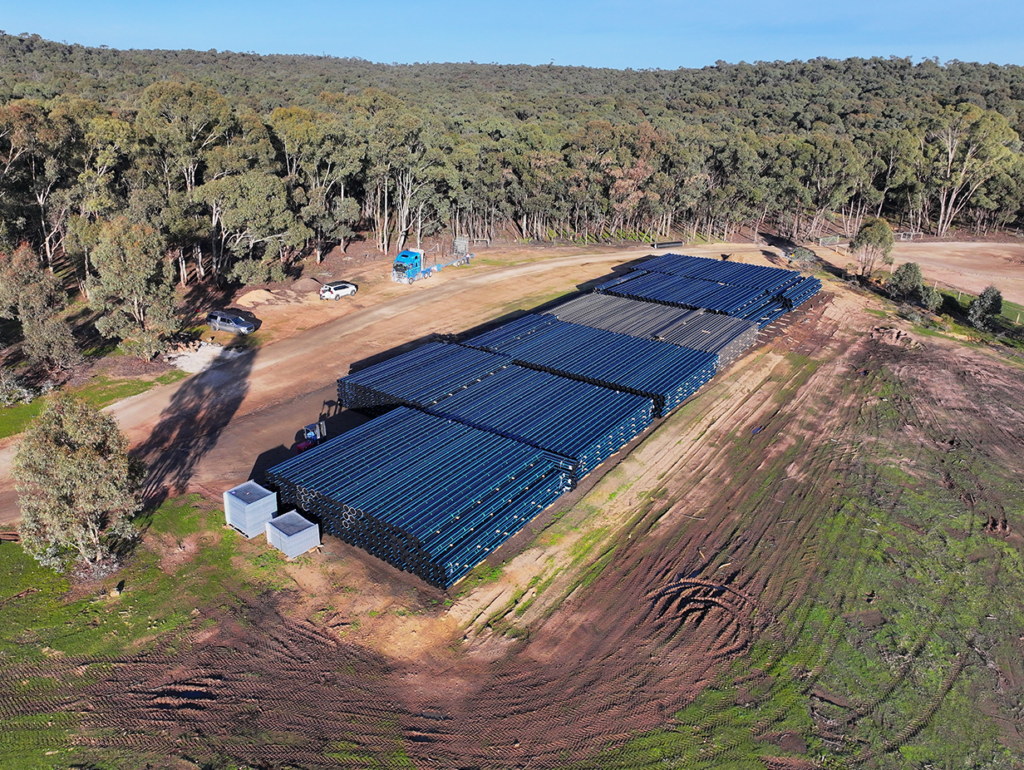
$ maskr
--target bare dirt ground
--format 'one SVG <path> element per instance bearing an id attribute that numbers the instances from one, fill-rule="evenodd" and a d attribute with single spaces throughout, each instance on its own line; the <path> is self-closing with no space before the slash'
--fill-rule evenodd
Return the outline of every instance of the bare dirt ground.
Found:
<path id="1" fill-rule="evenodd" d="M 1024 243 L 957 243 L 935 242 L 897 242 L 892 253 L 895 267 L 907 262 L 917 262 L 929 284 L 937 280 L 942 285 L 977 295 L 989 285 L 995 285 L 1006 299 L 1018 304 L 1024 304 Z M 853 261 L 852 257 L 824 248 L 817 248 L 816 252 L 829 263 L 841 269 Z"/>
<path id="2" fill-rule="evenodd" d="M 508 560 L 498 580 L 456 588 L 448 610 L 429 609 L 440 595 L 358 551 L 332 541 L 313 569 L 292 569 L 298 590 L 205 610 L 185 643 L 102 663 L 103 673 L 74 696 L 49 695 L 17 706 L 16 713 L 67 711 L 81 715 L 86 743 L 105 755 L 159 758 L 218 754 L 256 766 L 386 766 L 506 768 L 655 766 L 642 750 L 626 763 L 616 752 L 654 729 L 668 728 L 676 752 L 711 764 L 737 759 L 736 748 L 714 730 L 726 711 L 801 697 L 815 700 L 812 724 L 794 731 L 788 711 L 759 713 L 745 734 L 773 749 L 760 757 L 764 767 L 807 767 L 806 742 L 824 735 L 859 761 L 869 761 L 876 749 L 857 737 L 912 682 L 941 680 L 933 709 L 883 723 L 886 751 L 894 751 L 932 717 L 974 653 L 953 633 L 956 656 L 894 665 L 891 686 L 869 693 L 838 687 L 833 670 L 846 633 L 840 622 L 823 623 L 816 606 L 872 624 L 885 622 L 865 579 L 843 559 L 842 543 L 858 539 L 859 524 L 832 521 L 844 496 L 863 494 L 862 457 L 906 440 L 911 449 L 890 461 L 901 468 L 959 448 L 1015 468 L 1023 455 L 1024 416 L 1018 402 L 1022 374 L 993 357 L 939 341 L 915 342 L 872 328 L 879 320 L 862 312 L 866 297 L 835 287 L 766 334 L 766 339 L 647 436 L 633 452 L 617 456 L 590 490 L 550 509 L 491 560 Z M 374 305 L 316 309 L 343 317 L 302 333 L 286 332 L 241 369 L 230 363 L 174 387 L 145 394 L 113 409 L 169 482 L 213 496 L 247 475 L 254 455 L 285 451 L 301 415 L 321 408 L 347 366 L 435 331 L 460 331 L 504 312 L 528 307 L 608 271 L 623 255 L 563 257 L 475 273 L 453 271 L 450 279 Z M 989 484 L 986 491 L 964 490 L 979 521 L 962 538 L 1017 537 L 1014 505 Z M 68 674 L 97 661 L 65 659 L 0 673 L 0 682 Z M 883 369 L 908 390 L 892 423 L 880 379 Z M 713 707 L 700 697 L 724 676 L 738 689 L 735 701 Z M 822 588 L 839 564 L 849 586 L 835 595 Z M 359 586 L 358 592 L 331 595 L 321 584 Z M 733 664 L 756 651 L 756 663 L 733 675 Z M 310 351 L 326 357 L 310 372 Z M 181 473 L 184 452 L 197 458 Z M 951 467 L 949 490 L 961 483 Z"/>

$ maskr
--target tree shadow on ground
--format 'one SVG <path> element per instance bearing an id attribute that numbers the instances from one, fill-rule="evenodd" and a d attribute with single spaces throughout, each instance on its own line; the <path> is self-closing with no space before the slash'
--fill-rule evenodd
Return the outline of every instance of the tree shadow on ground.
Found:
<path id="1" fill-rule="evenodd" d="M 256 353 L 244 353 L 221 361 L 184 382 L 163 412 L 150 437 L 134 453 L 148 464 L 148 473 L 143 491 L 145 505 L 160 505 L 171 492 L 179 493 L 186 491 L 198 463 L 216 444 L 222 432 L 235 414 L 249 389 L 248 381 Z"/>
<path id="2" fill-rule="evenodd" d="M 768 246 L 780 249 L 785 253 L 791 253 L 799 245 L 789 238 L 774 234 L 761 231 L 757 234 Z"/>

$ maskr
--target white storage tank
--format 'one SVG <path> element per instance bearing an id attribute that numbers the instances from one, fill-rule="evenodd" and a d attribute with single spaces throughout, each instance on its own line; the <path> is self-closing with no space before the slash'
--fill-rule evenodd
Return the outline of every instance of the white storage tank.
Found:
<path id="1" fill-rule="evenodd" d="M 268 542 L 290 558 L 298 557 L 321 544 L 318 525 L 313 522 L 307 520 L 295 511 L 289 511 L 265 523 L 265 529 Z"/>
<path id="2" fill-rule="evenodd" d="M 266 489 L 253 481 L 248 481 L 226 492 L 223 495 L 226 523 L 247 538 L 251 539 L 264 532 L 266 523 L 271 520 L 277 511 L 277 497 L 276 493 Z"/>

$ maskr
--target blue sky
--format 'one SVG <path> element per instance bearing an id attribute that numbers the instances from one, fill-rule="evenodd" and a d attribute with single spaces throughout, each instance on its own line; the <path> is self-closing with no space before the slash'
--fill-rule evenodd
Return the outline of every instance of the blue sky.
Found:
<path id="1" fill-rule="evenodd" d="M 37 0 L 31 2 L 4 0 L 0 28 L 13 35 L 28 31 L 52 40 L 118 48 L 157 48 L 317 54 L 358 57 L 377 62 L 465 62 L 581 65 L 633 69 L 698 67 L 724 61 L 791 60 L 817 57 L 888 56 L 1024 64 L 1024 2 L 1005 0 L 954 2 L 947 0 L 864 0 L 840 4 L 818 0 L 713 0 L 674 2 L 667 0 L 520 1 L 510 3 L 458 0 L 447 2 L 392 0 L 386 2 L 306 0 L 183 0 L 175 2 L 144 0 Z"/>

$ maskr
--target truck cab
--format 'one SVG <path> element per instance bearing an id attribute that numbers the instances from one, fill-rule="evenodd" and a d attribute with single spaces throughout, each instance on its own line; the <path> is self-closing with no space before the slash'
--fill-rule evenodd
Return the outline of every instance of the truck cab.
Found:
<path id="1" fill-rule="evenodd" d="M 397 255 L 393 264 L 393 279 L 399 282 L 411 283 L 416 280 L 423 268 L 423 251 L 415 249 L 411 249 L 403 251 Z"/>

